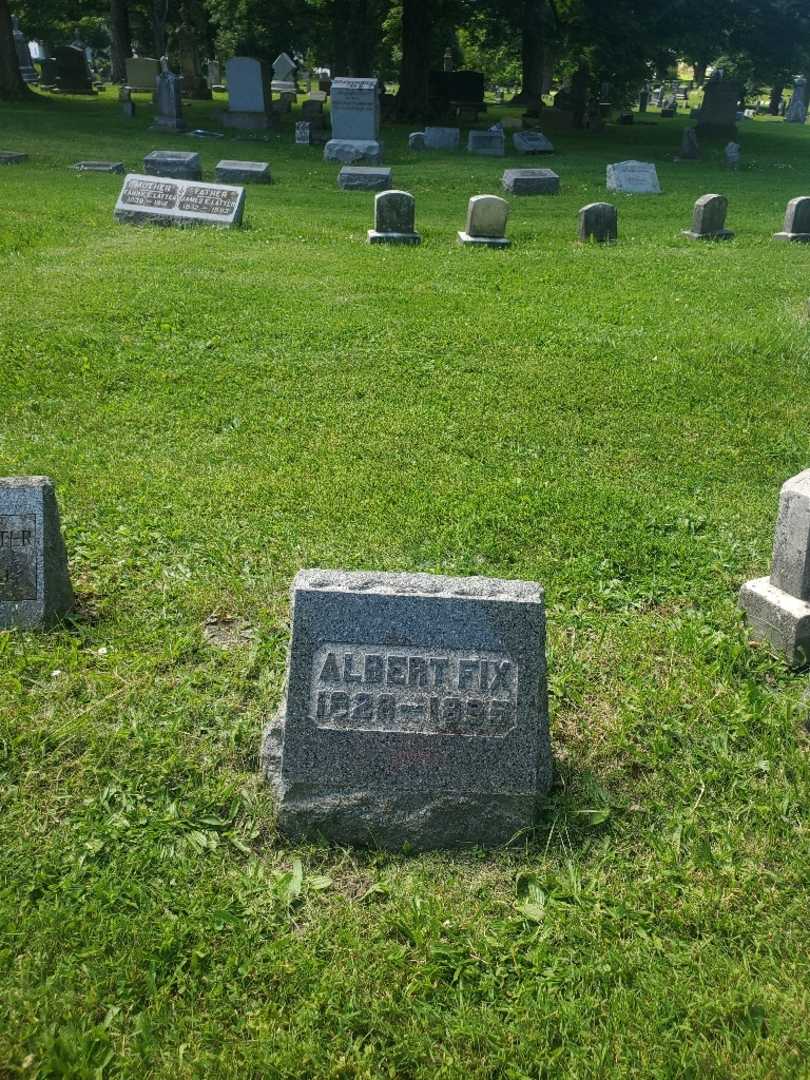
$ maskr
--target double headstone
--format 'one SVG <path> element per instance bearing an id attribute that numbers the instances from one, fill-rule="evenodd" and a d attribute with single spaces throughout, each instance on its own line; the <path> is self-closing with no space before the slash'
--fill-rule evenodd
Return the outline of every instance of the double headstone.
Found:
<path id="1" fill-rule="evenodd" d="M 268 129 L 271 125 L 266 95 L 266 76 L 264 67 L 259 60 L 248 57 L 234 57 L 226 62 L 226 76 L 228 92 L 228 108 L 223 115 L 223 122 L 226 127 L 245 129 Z"/>
<path id="2" fill-rule="evenodd" d="M 606 174 L 607 191 L 634 194 L 660 194 L 661 190 L 655 164 L 632 160 L 607 165 Z"/>
<path id="3" fill-rule="evenodd" d="M 788 479 L 781 490 L 770 577 L 749 580 L 741 589 L 739 601 L 754 634 L 766 640 L 795 667 L 810 662 L 810 469 Z"/>
<path id="4" fill-rule="evenodd" d="M 374 78 L 358 78 L 340 77 L 333 80 L 331 86 L 331 114 L 332 136 L 324 147 L 324 160 L 337 161 L 349 164 L 359 161 L 377 163 L 381 160 L 383 147 L 379 140 L 380 112 L 378 79 Z"/>
<path id="5" fill-rule="evenodd" d="M 135 224 L 150 223 L 169 225 L 207 224 L 223 227 L 232 227 L 241 223 L 245 198 L 244 187 L 194 182 L 136 174 L 128 174 L 115 207 L 115 218 L 118 222 Z"/>
<path id="6" fill-rule="evenodd" d="M 807 88 L 807 80 L 802 76 L 798 76 L 794 81 L 794 91 L 789 104 L 785 112 L 785 121 L 790 123 L 805 124 L 807 113 L 807 102 L 806 98 Z"/>
<path id="7" fill-rule="evenodd" d="M 280 830 L 291 837 L 322 836 L 339 843 L 418 849 L 501 844 L 534 825 L 539 802 L 551 783 L 551 759 L 548 730 L 543 590 L 535 583 L 477 578 L 449 578 L 429 575 L 305 570 L 297 575 L 292 590 L 291 637 L 284 702 L 263 736 L 262 768 L 278 799 Z"/>
<path id="8" fill-rule="evenodd" d="M 35 628 L 53 623 L 69 611 L 73 602 L 65 548 L 61 532 L 58 508 L 52 480 L 42 476 L 0 478 L 0 628 Z"/>
<path id="9" fill-rule="evenodd" d="M 182 79 L 169 69 L 167 57 L 162 57 L 161 62 L 161 70 L 156 80 L 154 99 L 155 112 L 154 117 L 153 130 L 164 131 L 183 131 L 187 128 L 183 118 L 181 97 Z"/>
<path id="10" fill-rule="evenodd" d="M 682 231 L 684 235 L 692 239 L 726 240 L 733 238 L 734 233 L 725 228 L 725 220 L 727 211 L 728 201 L 725 196 L 717 194 L 706 194 L 699 198 L 694 204 L 692 225 L 691 229 Z"/>
<path id="11" fill-rule="evenodd" d="M 801 242 L 805 243 L 810 242 L 810 196 L 801 196 L 793 199 L 788 202 L 784 219 L 783 230 L 774 234 L 774 239 L 781 241 Z"/>
<path id="12" fill-rule="evenodd" d="M 466 229 L 458 232 L 459 242 L 465 245 L 504 248 L 510 246 L 510 241 L 506 238 L 505 233 L 509 210 L 509 204 L 501 198 L 493 195 L 478 195 L 469 199 Z"/>
<path id="13" fill-rule="evenodd" d="M 415 201 L 413 196 L 407 192 L 395 190 L 380 191 L 375 197 L 374 210 L 374 228 L 369 230 L 367 235 L 369 244 L 419 245 L 422 237 L 415 231 Z"/>
<path id="14" fill-rule="evenodd" d="M 578 219 L 578 240 L 583 241 L 595 241 L 599 243 L 612 242 L 617 240 L 618 232 L 618 215 L 617 208 L 611 204 L 603 202 L 596 202 L 587 205 L 580 209 Z"/>
<path id="15" fill-rule="evenodd" d="M 560 193 L 560 178 L 553 170 L 536 168 L 538 169 L 508 169 L 504 171 L 502 178 L 502 185 L 504 190 L 515 195 L 555 195 Z"/>

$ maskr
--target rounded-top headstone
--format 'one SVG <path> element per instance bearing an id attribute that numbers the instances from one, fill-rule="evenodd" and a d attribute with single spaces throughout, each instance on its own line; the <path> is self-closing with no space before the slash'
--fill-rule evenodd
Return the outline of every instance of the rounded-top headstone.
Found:
<path id="1" fill-rule="evenodd" d="M 375 214 L 375 229 L 380 232 L 387 233 L 410 233 L 414 231 L 415 213 L 415 199 L 411 194 L 400 190 L 389 190 L 376 193 L 374 206 Z"/>
<path id="2" fill-rule="evenodd" d="M 804 242 L 810 241 L 810 196 L 800 196 L 790 200 L 787 205 L 784 220 L 783 231 L 775 234 L 775 239 L 786 240 L 796 240 Z"/>
<path id="3" fill-rule="evenodd" d="M 509 209 L 509 204 L 502 198 L 492 195 L 477 195 L 469 199 L 466 231 L 469 236 L 476 238 L 504 238 Z"/>
<path id="4" fill-rule="evenodd" d="M 592 239 L 601 243 L 617 240 L 617 225 L 618 215 L 617 208 L 611 204 L 604 202 L 597 202 L 586 205 L 579 210 L 579 239 L 583 241 Z"/>

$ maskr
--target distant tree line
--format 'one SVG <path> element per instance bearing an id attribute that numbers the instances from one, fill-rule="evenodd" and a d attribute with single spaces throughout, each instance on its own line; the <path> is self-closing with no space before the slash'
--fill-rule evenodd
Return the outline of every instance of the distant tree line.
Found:
<path id="1" fill-rule="evenodd" d="M 280 51 L 329 68 L 333 74 L 376 75 L 398 85 L 397 112 L 401 119 L 420 121 L 429 117 L 428 72 L 441 67 L 447 54 L 457 67 L 480 69 L 490 83 L 506 87 L 516 101 L 526 105 L 537 103 L 550 78 L 565 79 L 584 116 L 585 105 L 608 83 L 613 103 L 628 103 L 644 81 L 666 77 L 679 59 L 694 65 L 698 82 L 719 58 L 751 89 L 768 86 L 779 92 L 810 65 L 810 3 L 806 0 L 523 0 L 11 0 L 0 0 L 0 97 L 10 99 L 27 94 L 17 70 L 10 16 L 16 14 L 27 36 L 40 38 L 51 46 L 72 41 L 77 31 L 88 44 L 109 50 L 113 82 L 125 80 L 125 61 L 135 46 L 142 55 L 178 55 L 182 33 L 193 33 L 203 54 L 223 58 L 240 53 L 271 61 Z"/>

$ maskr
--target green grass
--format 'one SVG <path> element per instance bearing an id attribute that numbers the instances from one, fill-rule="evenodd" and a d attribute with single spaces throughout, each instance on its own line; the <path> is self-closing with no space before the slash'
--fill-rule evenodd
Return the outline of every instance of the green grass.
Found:
<path id="1" fill-rule="evenodd" d="M 685 119 L 610 129 L 602 136 L 553 135 L 559 153 L 543 161 L 409 153 L 406 128 L 383 133 L 396 185 L 415 193 L 421 249 L 367 247 L 372 196 L 340 192 L 316 148 L 294 147 L 290 126 L 264 143 L 149 135 L 146 98 L 129 124 L 110 95 L 91 101 L 63 99 L 2 111 L 3 148 L 28 151 L 29 163 L 0 170 L 0 474 L 47 473 L 56 479 L 79 610 L 69 627 L 46 634 L 0 633 L 0 1077 L 276 1077 L 291 1078 L 781 1077 L 810 1075 L 810 966 L 807 955 L 810 781 L 806 681 L 748 642 L 734 600 L 742 580 L 767 572 L 779 485 L 810 459 L 809 248 L 772 243 L 789 197 L 810 192 L 810 131 L 766 120 L 742 125 L 743 169 L 727 174 L 717 147 L 701 163 L 673 163 Z M 555 784 L 536 834 L 503 851 L 412 856 L 289 845 L 275 833 L 271 799 L 256 778 L 259 731 L 280 700 L 288 632 L 287 590 L 297 568 L 316 565 L 535 578 L 547 588 Z M 144 153 L 158 146 L 200 149 L 207 177 L 220 156 L 270 160 L 274 185 L 249 189 L 242 231 L 119 227 L 111 216 L 121 177 L 72 174 L 66 166 L 82 157 L 116 157 L 137 171 Z M 510 251 L 468 251 L 455 243 L 470 194 L 498 190 L 503 167 L 548 164 L 562 175 L 562 196 L 512 201 Z M 660 198 L 618 197 L 621 242 L 609 249 L 575 244 L 577 209 L 604 197 L 604 164 L 630 156 L 656 162 L 664 191 Z M 697 196 L 725 192 L 734 242 L 700 246 L 681 237 Z M 207 644 L 202 627 L 212 611 L 249 620 L 257 636 L 227 652 Z M 210 106 L 192 106 L 191 123 L 211 127 Z"/>

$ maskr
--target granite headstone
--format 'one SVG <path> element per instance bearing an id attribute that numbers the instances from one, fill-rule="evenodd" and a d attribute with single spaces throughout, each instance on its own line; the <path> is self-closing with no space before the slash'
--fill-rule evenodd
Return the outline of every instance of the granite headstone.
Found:
<path id="1" fill-rule="evenodd" d="M 511 241 L 506 238 L 505 233 L 509 210 L 509 204 L 500 197 L 492 195 L 477 195 L 469 199 L 466 229 L 458 232 L 458 241 L 464 245 L 503 248 L 510 246 Z"/>
<path id="2" fill-rule="evenodd" d="M 226 127 L 258 130 L 270 128 L 272 122 L 269 112 L 266 94 L 266 73 L 263 65 L 259 60 L 248 57 L 233 57 L 226 62 L 226 77 L 228 92 L 228 108 L 223 115 L 223 122 Z"/>
<path id="3" fill-rule="evenodd" d="M 701 239 L 724 240 L 733 238 L 734 233 L 725 228 L 725 220 L 727 211 L 728 201 L 725 196 L 717 194 L 705 194 L 694 203 L 692 226 L 690 230 L 683 230 L 683 234 L 691 239 Z"/>
<path id="4" fill-rule="evenodd" d="M 186 151 L 162 150 L 154 150 L 144 157 L 144 173 L 151 175 L 178 179 L 201 180 L 202 176 L 201 162 L 199 153 Z"/>
<path id="5" fill-rule="evenodd" d="M 623 162 L 608 164 L 606 170 L 607 191 L 632 194 L 660 194 L 661 190 L 655 164 L 632 160 L 628 160 Z"/>
<path id="6" fill-rule="evenodd" d="M 594 202 L 581 208 L 578 217 L 578 240 L 583 241 L 593 241 L 603 243 L 616 241 L 618 236 L 618 212 L 616 207 L 606 202 Z"/>
<path id="7" fill-rule="evenodd" d="M 407 192 L 395 190 L 380 191 L 375 197 L 374 210 L 374 228 L 367 231 L 368 242 L 374 244 L 417 245 L 421 243 L 421 236 L 415 230 L 415 198 Z"/>
<path id="8" fill-rule="evenodd" d="M 324 160 L 350 163 L 361 160 L 380 162 L 382 154 L 382 145 L 379 140 L 380 111 L 378 79 L 374 78 L 358 78 L 340 77 L 333 80 L 331 86 L 331 116 L 332 136 L 324 148 Z"/>
<path id="9" fill-rule="evenodd" d="M 502 185 L 504 190 L 515 195 L 555 195 L 560 193 L 560 180 L 558 174 L 549 169 L 508 169 L 504 171 L 502 178 Z"/>
<path id="10" fill-rule="evenodd" d="M 207 224 L 223 227 L 231 227 L 241 225 L 245 196 L 244 187 L 214 184 L 135 174 L 127 174 L 115 208 L 115 218 L 118 222 L 135 224 L 148 223 L 167 225 Z"/>

